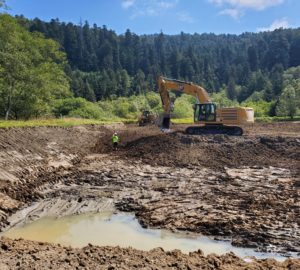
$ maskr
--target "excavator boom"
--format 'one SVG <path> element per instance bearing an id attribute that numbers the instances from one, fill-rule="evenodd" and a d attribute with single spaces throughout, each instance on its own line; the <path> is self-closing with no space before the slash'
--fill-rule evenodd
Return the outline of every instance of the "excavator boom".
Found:
<path id="1" fill-rule="evenodd" d="M 195 96 L 197 100 L 197 103 L 207 103 L 211 102 L 211 101 L 208 94 L 206 90 L 200 86 L 197 85 L 190 82 L 180 81 L 181 80 L 172 79 L 160 76 L 158 80 L 158 86 L 159 91 L 162 101 L 165 113 L 170 113 L 172 108 L 171 100 L 169 94 L 170 91 L 176 91 L 190 95 Z"/>

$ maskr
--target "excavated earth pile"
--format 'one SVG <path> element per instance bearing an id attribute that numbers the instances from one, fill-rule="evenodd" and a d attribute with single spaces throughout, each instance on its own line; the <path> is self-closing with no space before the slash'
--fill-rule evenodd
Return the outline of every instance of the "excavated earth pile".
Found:
<path id="1" fill-rule="evenodd" d="M 173 133 L 171 134 L 163 134 L 142 138 L 128 143 L 121 149 L 120 154 L 128 157 L 137 159 L 151 165 L 161 165 L 175 167 L 200 166 L 206 168 L 217 169 L 221 169 L 225 167 L 254 166 L 273 166 L 289 168 L 296 168 L 300 159 L 299 147 L 300 145 L 298 140 L 293 138 L 285 138 L 281 136 L 270 138 L 265 136 L 245 137 L 230 137 L 222 135 L 208 136 L 191 136 L 180 133 Z"/>
<path id="2" fill-rule="evenodd" d="M 183 133 L 185 126 L 174 126 L 171 133 L 163 133 L 155 127 L 138 127 L 133 125 L 99 126 L 83 126 L 71 128 L 35 128 L 0 130 L 0 229 L 4 230 L 14 225 L 29 222 L 50 214 L 58 217 L 68 215 L 89 212 L 100 212 L 105 210 L 133 212 L 144 227 L 193 232 L 211 236 L 220 240 L 229 240 L 236 246 L 254 248 L 258 251 L 271 251 L 286 255 L 300 256 L 300 182 L 299 175 L 300 153 L 300 123 L 257 124 L 247 129 L 244 137 L 230 137 L 221 135 L 207 136 L 189 136 Z M 158 249 L 146 252 L 127 249 L 89 246 L 82 249 L 67 248 L 55 245 L 3 238 L 0 241 L 0 269 L 29 268 L 50 268 L 51 260 L 54 268 L 129 269 L 135 268 L 148 269 L 249 269 L 299 269 L 300 259 L 291 259 L 281 263 L 271 259 L 246 262 L 231 254 L 220 256 L 204 256 L 200 251 L 185 255 L 178 251 L 168 252 Z M 112 151 L 111 136 L 115 129 L 120 134 L 121 142 L 118 151 Z M 30 205 L 31 209 L 21 215 L 17 211 Z"/>

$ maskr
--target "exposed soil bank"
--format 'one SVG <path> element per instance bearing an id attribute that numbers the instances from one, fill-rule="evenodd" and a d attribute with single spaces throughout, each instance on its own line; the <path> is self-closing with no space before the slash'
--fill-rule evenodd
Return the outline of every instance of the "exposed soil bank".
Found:
<path id="1" fill-rule="evenodd" d="M 34 202 L 38 206 L 26 214 L 27 220 L 33 220 L 50 211 L 58 216 L 89 211 L 100 211 L 102 203 L 109 201 L 109 207 L 115 206 L 120 210 L 134 212 L 143 226 L 191 231 L 215 236 L 219 238 L 230 238 L 236 246 L 253 247 L 263 251 L 275 251 L 286 254 L 300 252 L 300 204 L 299 200 L 300 192 L 299 170 L 300 154 L 300 123 L 257 124 L 246 131 L 246 136 L 241 137 L 213 136 L 199 137 L 182 134 L 183 126 L 175 126 L 175 133 L 163 134 L 155 127 L 118 126 L 114 127 L 90 126 L 67 128 L 35 128 L 0 130 L 0 230 L 9 223 L 20 222 L 20 218 L 7 219 L 17 210 Z M 46 259 L 53 255 L 55 262 L 65 265 L 58 257 L 56 252 L 67 252 L 78 255 L 86 250 L 65 249 L 57 246 L 45 245 L 24 241 L 12 241 L 3 238 L 4 247 L 0 254 L 0 262 L 11 267 L 12 263 L 30 263 L 24 268 L 31 266 L 31 260 L 35 260 L 27 251 L 22 255 L 23 249 L 34 250 Z M 110 255 L 115 257 L 109 263 L 114 264 L 123 263 L 121 254 L 128 254 L 124 263 L 115 268 L 132 268 L 137 252 L 130 249 L 104 248 L 87 247 L 95 250 L 106 260 Z M 120 134 L 121 140 L 120 151 L 112 152 L 110 141 L 111 134 L 116 128 Z M 163 267 L 166 259 L 167 266 L 175 258 L 160 250 L 161 262 L 159 266 L 148 261 L 147 266 Z M 209 257 L 200 260 L 197 256 L 198 263 L 205 262 L 202 269 L 213 269 L 207 261 Z M 233 269 L 243 269 L 244 265 L 237 260 L 232 262 Z M 156 251 L 141 254 L 149 258 L 158 256 Z M 99 261 L 90 261 L 87 257 L 83 262 L 90 267 Z M 181 255 L 175 261 L 189 260 L 191 256 Z M 276 267 L 286 269 L 288 264 L 283 265 L 276 263 Z M 48 251 L 39 253 L 39 248 L 47 247 Z M 188 266 L 179 265 L 172 268 L 183 269 Z M 231 269 L 225 263 L 222 269 Z M 74 267 L 66 261 L 66 267 Z M 17 261 L 12 256 L 18 253 Z M 108 266 L 108 262 L 99 265 Z M 267 262 L 260 261 L 260 266 Z M 34 263 L 42 263 L 37 259 Z M 292 264 L 299 263 L 296 259 Z"/>
<path id="2" fill-rule="evenodd" d="M 141 251 L 130 248 L 125 249 L 117 247 L 99 247 L 90 245 L 81 249 L 77 249 L 42 243 L 20 240 L 11 240 L 3 237 L 0 241 L 0 269 L 4 270 L 9 269 L 182 269 L 191 269 L 224 269 L 228 270 L 232 269 L 247 270 L 258 269 L 262 270 L 267 269 L 288 269 L 295 270 L 300 268 L 300 260 L 296 260 L 288 259 L 281 263 L 271 259 L 262 260 L 248 259 L 252 262 L 246 262 L 238 257 L 231 253 L 220 256 L 212 255 L 204 256 L 201 251 L 190 253 L 189 255 L 183 254 L 177 250 L 166 252 L 159 247 L 150 251 Z"/>

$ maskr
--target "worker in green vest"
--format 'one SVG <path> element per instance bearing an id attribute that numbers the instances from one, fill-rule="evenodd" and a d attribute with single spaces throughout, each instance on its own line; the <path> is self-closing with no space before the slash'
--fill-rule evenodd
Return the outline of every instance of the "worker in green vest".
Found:
<path id="1" fill-rule="evenodd" d="M 112 137 L 113 146 L 113 150 L 117 150 L 119 141 L 119 136 L 118 138 L 117 132 L 114 132 L 113 136 Z"/>

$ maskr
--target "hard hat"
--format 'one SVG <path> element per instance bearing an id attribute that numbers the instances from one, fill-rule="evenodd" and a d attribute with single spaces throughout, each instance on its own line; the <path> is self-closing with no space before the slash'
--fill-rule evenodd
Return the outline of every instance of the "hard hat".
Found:
<path id="1" fill-rule="evenodd" d="M 117 132 L 114 132 L 114 135 L 117 135 Z"/>

